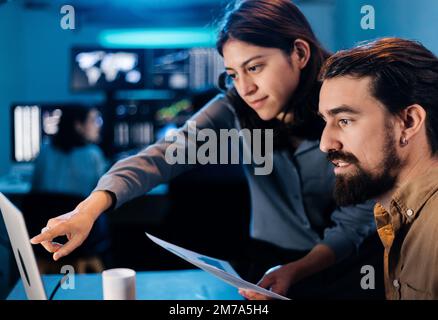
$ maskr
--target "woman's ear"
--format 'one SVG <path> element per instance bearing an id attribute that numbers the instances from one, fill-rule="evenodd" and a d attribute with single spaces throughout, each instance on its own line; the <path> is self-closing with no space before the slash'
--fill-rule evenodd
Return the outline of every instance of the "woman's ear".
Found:
<path id="1" fill-rule="evenodd" d="M 296 39 L 294 43 L 294 47 L 292 53 L 292 59 L 294 59 L 296 64 L 301 71 L 307 64 L 310 58 L 311 52 L 310 47 L 307 41 L 300 39 Z"/>
<path id="2" fill-rule="evenodd" d="M 401 121 L 402 133 L 402 137 L 408 141 L 418 134 L 422 129 L 425 124 L 426 118 L 426 112 L 422 105 L 414 104 L 409 106 L 402 110 L 400 115 Z"/>

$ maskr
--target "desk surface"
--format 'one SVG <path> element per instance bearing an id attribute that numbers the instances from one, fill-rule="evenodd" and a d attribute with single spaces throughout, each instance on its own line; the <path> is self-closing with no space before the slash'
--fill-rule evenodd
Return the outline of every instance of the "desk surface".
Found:
<path id="1" fill-rule="evenodd" d="M 137 272 L 136 277 L 136 286 L 137 300 L 243 300 L 242 296 L 239 295 L 237 289 L 225 283 L 206 272 L 199 270 L 180 270 L 178 271 L 163 271 Z M 77 274 L 75 277 L 75 289 L 61 289 L 60 287 L 53 300 L 102 300 L 103 296 L 102 287 L 102 279 L 101 274 Z M 43 281 L 47 296 L 52 292 L 62 275 L 43 275 Z M 19 280 L 7 298 L 9 300 L 27 300 L 21 280 Z"/>

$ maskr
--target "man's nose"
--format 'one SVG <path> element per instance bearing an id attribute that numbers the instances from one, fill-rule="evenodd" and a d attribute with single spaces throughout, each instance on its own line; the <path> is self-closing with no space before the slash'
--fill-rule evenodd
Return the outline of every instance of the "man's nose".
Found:
<path id="1" fill-rule="evenodd" d="M 342 144 L 337 137 L 332 129 L 326 124 L 326 125 L 323 131 L 320 141 L 320 148 L 322 152 L 328 153 L 332 151 L 340 150 L 342 148 Z"/>

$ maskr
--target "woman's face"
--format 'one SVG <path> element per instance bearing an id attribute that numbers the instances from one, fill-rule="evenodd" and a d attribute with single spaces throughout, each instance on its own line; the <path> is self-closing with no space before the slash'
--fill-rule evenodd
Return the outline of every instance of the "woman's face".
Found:
<path id="1" fill-rule="evenodd" d="M 86 141 L 92 143 L 96 143 L 99 141 L 100 135 L 100 130 L 102 122 L 100 115 L 100 114 L 97 110 L 93 109 L 88 113 L 87 120 L 83 123 L 78 123 L 76 127 L 79 133 L 84 137 Z"/>
<path id="2" fill-rule="evenodd" d="M 275 48 L 271 48 L 256 46 L 239 40 L 229 39 L 223 47 L 223 53 L 225 68 L 227 73 L 234 83 L 234 86 L 241 97 L 259 116 L 262 120 L 270 120 L 279 116 L 283 108 L 288 102 L 292 96 L 298 85 L 301 71 L 307 63 L 309 56 L 308 44 L 302 40 L 296 40 L 294 49 L 290 55 L 286 55 L 282 50 Z M 304 50 L 295 48 L 303 46 Z"/>

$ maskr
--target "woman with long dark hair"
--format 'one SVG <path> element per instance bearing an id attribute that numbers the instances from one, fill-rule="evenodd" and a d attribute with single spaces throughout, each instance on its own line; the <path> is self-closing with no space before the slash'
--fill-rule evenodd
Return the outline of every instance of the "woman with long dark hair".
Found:
<path id="1" fill-rule="evenodd" d="M 374 229 L 372 204 L 346 208 L 336 208 L 332 195 L 335 179 L 331 165 L 319 148 L 318 140 L 324 125 L 316 113 L 320 86 L 316 77 L 328 54 L 319 43 L 305 17 L 290 0 L 248 0 L 239 2 L 225 14 L 218 37 L 217 48 L 224 59 L 226 73 L 220 79 L 226 93 L 216 97 L 190 119 L 196 126 L 196 130 L 209 129 L 217 133 L 223 129 L 271 132 L 273 138 L 261 141 L 262 146 L 273 145 L 272 153 L 267 147 L 265 156 L 272 157 L 272 169 L 264 174 L 257 174 L 253 162 L 244 166 L 251 197 L 251 241 L 241 255 L 241 261 L 236 264 L 243 277 L 253 281 L 259 280 L 268 269 L 277 265 L 284 265 L 264 278 L 261 285 L 279 293 L 294 296 L 309 294 L 322 295 L 323 281 L 317 276 L 323 270 L 352 256 L 363 241 Z M 163 139 L 134 156 L 116 163 L 100 181 L 94 192 L 71 213 L 54 218 L 47 224 L 52 229 L 34 238 L 32 243 L 40 243 L 58 259 L 68 254 L 84 241 L 95 219 L 103 212 L 112 207 L 118 207 L 125 202 L 182 173 L 194 168 L 195 164 L 169 163 L 166 158 L 166 152 L 173 144 Z M 67 232 L 71 235 L 70 241 L 61 248 L 52 248 L 49 239 Z M 187 123 L 178 131 L 183 140 L 183 149 L 196 142 L 191 139 L 190 127 Z M 309 279 L 309 285 L 298 290 L 296 284 L 305 279 Z M 252 144 L 244 138 L 242 144 Z"/>
<path id="2" fill-rule="evenodd" d="M 86 197 L 92 191 L 100 177 L 106 171 L 106 161 L 101 150 L 96 144 L 98 142 L 100 135 L 101 120 L 97 109 L 83 105 L 72 105 L 62 108 L 57 131 L 48 144 L 43 145 L 40 153 L 36 160 L 32 182 L 32 190 L 39 192 L 47 192 L 69 194 Z"/>

